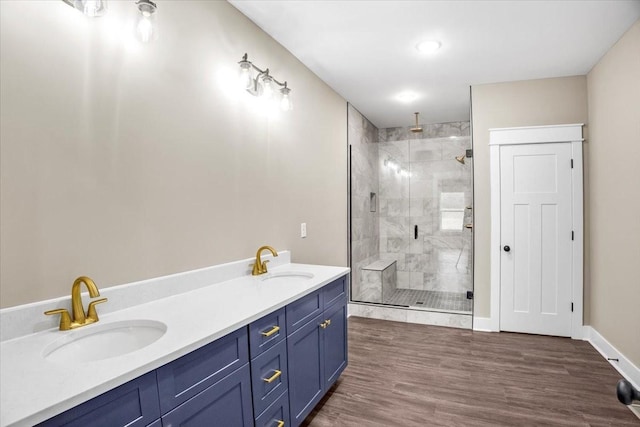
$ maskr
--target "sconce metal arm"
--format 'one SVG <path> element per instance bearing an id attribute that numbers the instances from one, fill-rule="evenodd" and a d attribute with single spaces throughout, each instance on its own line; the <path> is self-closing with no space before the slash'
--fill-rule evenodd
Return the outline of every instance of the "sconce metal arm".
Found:
<path id="1" fill-rule="evenodd" d="M 250 65 L 258 74 L 254 80 L 254 86 L 257 86 L 257 82 L 259 78 L 265 76 L 269 76 L 272 80 L 275 83 L 281 87 L 288 88 L 286 81 L 282 82 L 279 81 L 275 78 L 269 73 L 269 69 L 267 67 L 264 71 L 258 67 L 252 62 L 248 60 L 248 55 L 249 54 L 245 53 L 242 58 L 243 59 L 237 63 L 241 64 L 245 63 Z"/>

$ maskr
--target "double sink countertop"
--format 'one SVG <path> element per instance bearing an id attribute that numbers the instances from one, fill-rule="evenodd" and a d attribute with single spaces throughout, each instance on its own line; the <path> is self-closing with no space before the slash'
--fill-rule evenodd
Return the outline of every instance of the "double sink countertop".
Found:
<path id="1" fill-rule="evenodd" d="M 138 283 L 102 289 L 100 295 L 108 297 L 109 301 L 97 307 L 100 322 L 69 331 L 60 331 L 47 322 L 48 329 L 6 339 L 11 322 L 24 322 L 24 316 L 47 310 L 61 306 L 61 302 L 70 298 L 51 300 L 0 311 L 4 337 L 0 344 L 1 382 L 1 426 L 29 426 L 45 420 L 157 368 L 232 332 L 316 290 L 349 272 L 350 268 L 290 263 L 290 252 L 281 252 L 279 257 L 270 259 L 272 265 L 266 275 L 252 276 L 246 266 L 254 260 L 250 259 Z M 71 360 L 54 362 L 45 358 L 45 351 L 67 334 L 88 333 L 90 329 L 111 323 L 129 321 L 160 322 L 166 326 L 166 332 L 157 341 L 130 353 L 100 360 L 81 362 Z M 128 297 L 134 300 L 141 295 L 153 295 L 154 284 L 158 289 L 156 299 L 126 307 Z M 298 276 L 276 277 L 290 272 L 311 273 L 313 277 Z M 42 328 L 42 319 L 37 320 L 30 326 L 31 330 Z M 200 284 L 189 290 L 188 282 Z M 116 311 L 105 312 L 110 303 Z"/>

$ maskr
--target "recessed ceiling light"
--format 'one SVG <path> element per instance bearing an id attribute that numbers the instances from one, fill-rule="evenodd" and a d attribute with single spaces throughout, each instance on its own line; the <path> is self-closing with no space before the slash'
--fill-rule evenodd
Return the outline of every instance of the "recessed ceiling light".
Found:
<path id="1" fill-rule="evenodd" d="M 417 50 L 422 53 L 433 53 L 440 49 L 441 45 L 440 41 L 434 40 L 426 40 L 417 44 L 416 47 Z"/>
<path id="2" fill-rule="evenodd" d="M 417 99 L 418 97 L 417 93 L 411 92 L 402 92 L 396 96 L 396 99 L 401 102 L 408 103 L 413 101 Z"/>

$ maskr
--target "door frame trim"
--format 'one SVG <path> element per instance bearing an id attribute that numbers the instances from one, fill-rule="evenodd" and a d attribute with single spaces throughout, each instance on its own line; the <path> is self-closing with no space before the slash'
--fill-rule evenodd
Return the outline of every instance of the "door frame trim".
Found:
<path id="1" fill-rule="evenodd" d="M 584 249 L 583 188 L 583 145 L 582 129 L 585 124 L 567 124 L 559 125 L 489 129 L 490 137 L 490 183 L 491 205 L 490 298 L 490 316 L 489 321 L 490 329 L 496 332 L 500 330 L 500 298 L 501 244 L 500 145 L 512 145 L 546 143 L 571 143 L 573 166 L 572 173 L 572 226 L 574 233 L 572 260 L 572 273 L 571 294 L 574 308 L 571 318 L 571 339 L 583 339 L 583 265 Z"/>

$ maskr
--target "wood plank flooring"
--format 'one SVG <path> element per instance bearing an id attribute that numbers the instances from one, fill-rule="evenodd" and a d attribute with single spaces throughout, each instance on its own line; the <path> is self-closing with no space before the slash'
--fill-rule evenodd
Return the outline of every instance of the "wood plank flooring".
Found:
<path id="1" fill-rule="evenodd" d="M 308 427 L 349 426 L 565 426 L 640 426 L 640 420 L 615 397 L 615 385 L 621 377 L 587 342 L 562 338 L 510 333 L 490 333 L 352 317 L 348 321 L 349 345 L 349 366 L 338 381 L 303 424 Z"/>

